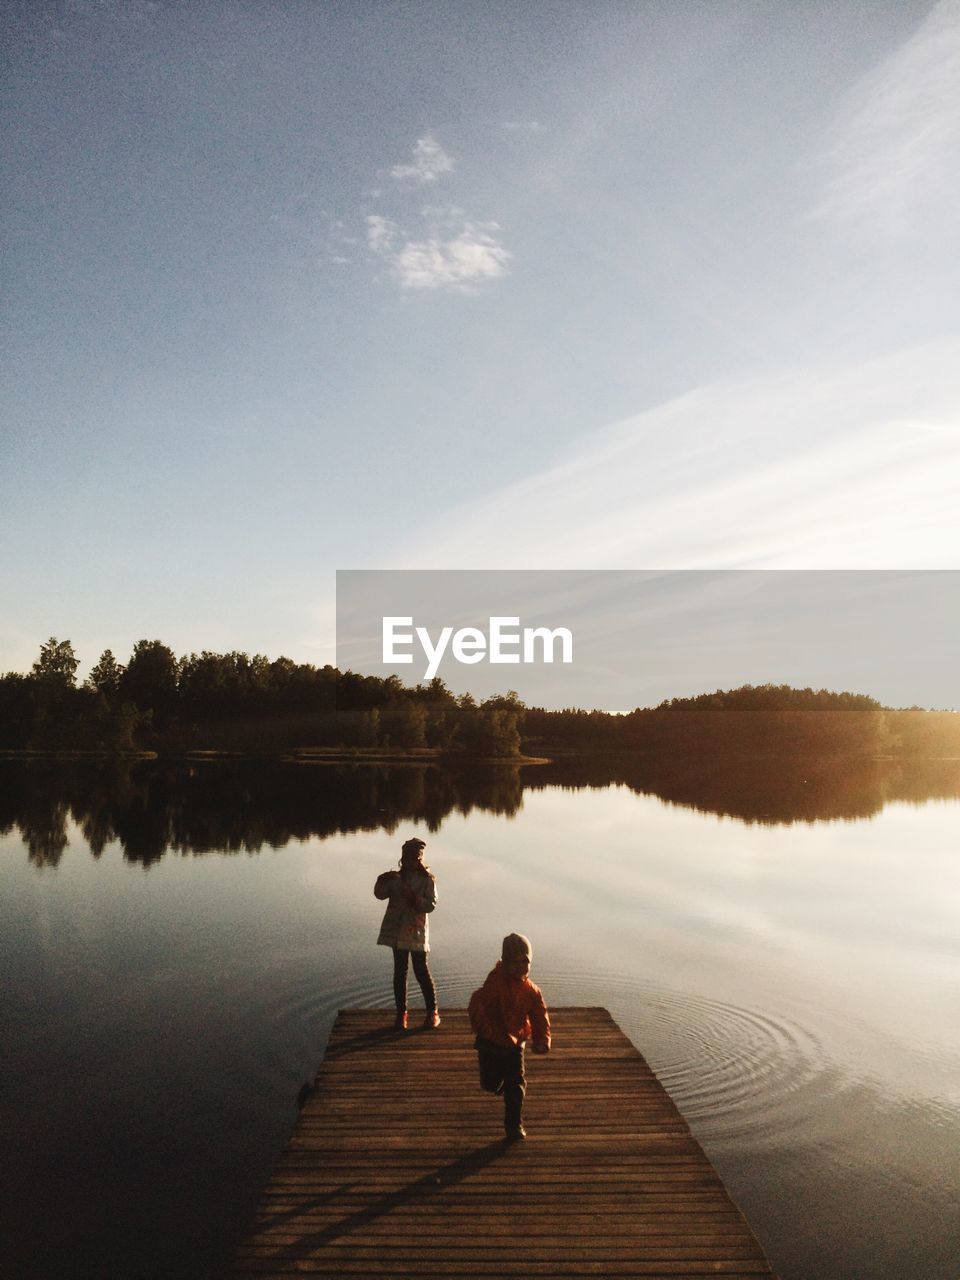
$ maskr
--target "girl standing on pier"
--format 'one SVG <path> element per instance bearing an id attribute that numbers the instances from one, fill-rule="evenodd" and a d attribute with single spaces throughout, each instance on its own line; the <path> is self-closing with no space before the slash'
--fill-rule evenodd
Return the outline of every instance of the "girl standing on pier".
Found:
<path id="1" fill-rule="evenodd" d="M 408 966 L 412 955 L 414 973 L 422 992 L 426 1008 L 424 1028 L 436 1028 L 440 1024 L 435 987 L 428 966 L 429 940 L 428 913 L 432 912 L 437 902 L 436 879 L 422 861 L 425 842 L 418 838 L 411 838 L 402 845 L 399 871 L 386 871 L 378 877 L 374 887 L 375 898 L 388 901 L 377 942 L 393 949 L 394 969 L 393 979 L 396 1008 L 395 1030 L 407 1030 L 409 1023 L 406 1003 Z"/>

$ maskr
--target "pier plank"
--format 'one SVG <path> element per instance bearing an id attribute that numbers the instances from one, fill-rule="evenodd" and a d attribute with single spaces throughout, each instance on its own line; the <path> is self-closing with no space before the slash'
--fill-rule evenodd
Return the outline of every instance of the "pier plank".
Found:
<path id="1" fill-rule="evenodd" d="M 673 1103 L 642 1057 L 604 1008 L 569 1007 L 552 1010 L 554 1052 L 544 1058 L 528 1054 L 527 1142 L 502 1142 L 502 1102 L 479 1091 L 473 1041 L 465 1010 L 445 1011 L 440 1029 L 393 1033 L 390 1010 L 341 1010 L 313 1089 L 263 1194 L 249 1233 L 236 1252 L 227 1275 L 238 1278 L 337 1275 L 362 1280 L 423 1276 L 468 1280 L 523 1272 L 558 1280 L 586 1277 L 743 1278 L 774 1275 L 755 1236 Z"/>

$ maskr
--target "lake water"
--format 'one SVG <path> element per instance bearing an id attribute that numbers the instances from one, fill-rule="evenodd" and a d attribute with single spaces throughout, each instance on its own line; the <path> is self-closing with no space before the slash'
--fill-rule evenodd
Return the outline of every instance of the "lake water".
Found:
<path id="1" fill-rule="evenodd" d="M 3 1276 L 191 1279 L 205 1276 L 228 1255 L 295 1120 L 297 1092 L 313 1076 L 338 1007 L 390 1005 L 390 952 L 374 945 L 383 906 L 371 897 L 375 875 L 393 865 L 406 836 L 422 835 L 441 896 L 431 921 L 432 963 L 442 1007 L 462 1006 L 496 959 L 504 932 L 527 932 L 534 944 L 533 974 L 549 1002 L 605 1005 L 660 1075 L 785 1280 L 957 1280 L 960 1255 L 960 762 L 942 762 L 922 773 L 880 764 L 846 766 L 588 762 L 457 774 L 421 767 L 196 764 L 188 767 L 0 764 L 0 963 L 3 973 L 0 1108 Z"/>

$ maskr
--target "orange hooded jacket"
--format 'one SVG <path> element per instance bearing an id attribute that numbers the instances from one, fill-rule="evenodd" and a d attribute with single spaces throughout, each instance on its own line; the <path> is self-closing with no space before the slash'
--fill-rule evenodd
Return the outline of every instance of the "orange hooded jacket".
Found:
<path id="1" fill-rule="evenodd" d="M 472 1028 L 477 1035 L 491 1042 L 505 1047 L 519 1045 L 532 1037 L 535 1049 L 550 1049 L 550 1021 L 540 989 L 526 977 L 518 978 L 509 974 L 500 960 L 480 988 L 474 992 L 468 1004 L 468 1012 Z"/>

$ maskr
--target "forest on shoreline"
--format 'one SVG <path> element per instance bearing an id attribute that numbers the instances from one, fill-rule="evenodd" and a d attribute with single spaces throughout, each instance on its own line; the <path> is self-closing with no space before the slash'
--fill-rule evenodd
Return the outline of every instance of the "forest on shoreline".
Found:
<path id="1" fill-rule="evenodd" d="M 106 649 L 82 685 L 77 682 L 78 659 L 70 642 L 49 638 L 29 672 L 0 675 L 0 751 L 91 752 L 119 755 L 153 751 L 162 756 L 204 751 L 259 755 L 306 751 L 499 759 L 574 753 L 734 753 L 744 756 L 806 755 L 929 758 L 960 755 L 960 712 L 886 707 L 868 695 L 763 684 L 675 699 L 624 714 L 574 708 L 557 711 L 525 706 L 513 691 L 483 700 L 454 695 L 440 679 L 406 688 L 396 675 L 382 678 L 238 652 L 177 655 L 159 640 L 139 640 L 125 665 Z"/>

